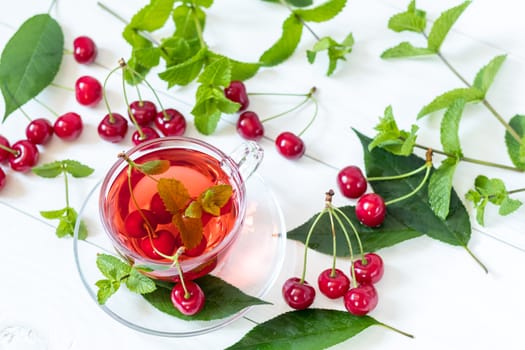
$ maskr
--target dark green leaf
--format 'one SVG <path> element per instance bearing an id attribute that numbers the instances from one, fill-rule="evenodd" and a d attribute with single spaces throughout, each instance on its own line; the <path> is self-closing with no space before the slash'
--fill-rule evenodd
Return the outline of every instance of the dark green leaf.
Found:
<path id="1" fill-rule="evenodd" d="M 428 39 L 428 48 L 436 52 L 439 51 L 440 48 L 449 31 L 456 21 L 466 8 L 472 1 L 466 1 L 458 6 L 452 8 L 443 12 L 434 23 L 429 34 Z"/>
<path id="2" fill-rule="evenodd" d="M 64 215 L 67 209 L 68 208 L 66 208 L 62 209 L 49 211 L 40 211 L 41 216 L 47 219 L 58 219 Z"/>
<path id="3" fill-rule="evenodd" d="M 450 107 L 451 104 L 458 99 L 462 99 L 466 102 L 477 102 L 483 100 L 484 96 L 483 92 L 476 88 L 458 88 L 446 92 L 443 94 L 435 98 L 435 99 L 425 106 L 422 109 L 418 114 L 418 119 L 433 112 Z"/>
<path id="4" fill-rule="evenodd" d="M 520 169 L 525 170 L 525 155 L 524 157 L 525 149 L 525 115 L 515 115 L 509 122 L 510 127 L 514 129 L 521 138 L 521 142 L 519 142 L 506 130 L 505 136 L 505 140 L 509 156 L 515 166 Z"/>
<path id="5" fill-rule="evenodd" d="M 324 3 L 320 5 L 313 8 L 305 9 L 300 9 L 294 10 L 294 13 L 302 18 L 305 22 L 322 22 L 327 21 L 333 18 L 337 15 L 342 11 L 346 4 L 346 0 L 329 0 Z"/>
<path id="6" fill-rule="evenodd" d="M 440 137 L 443 148 L 446 153 L 452 154 L 458 158 L 462 157 L 462 153 L 459 135 L 459 124 L 464 108 L 465 104 L 465 100 L 459 99 L 453 102 L 450 106 L 445 113 L 441 123 L 440 132 Z"/>
<path id="7" fill-rule="evenodd" d="M 381 325 L 378 321 L 368 316 L 355 316 L 345 311 L 320 309 L 307 309 L 287 312 L 256 326 L 239 341 L 227 349 L 231 350 L 250 349 L 275 349 L 283 350 L 292 349 L 311 350 L 324 349 L 344 341 L 356 335 L 372 325 Z"/>
<path id="8" fill-rule="evenodd" d="M 303 24 L 293 13 L 283 22 L 281 37 L 267 50 L 260 56 L 259 62 L 264 66 L 274 66 L 284 61 L 292 55 L 299 43 L 302 34 Z"/>
<path id="9" fill-rule="evenodd" d="M 386 50 L 381 54 L 381 58 L 385 59 L 392 58 L 412 57 L 417 56 L 421 56 L 435 54 L 435 52 L 427 48 L 414 47 L 411 43 L 407 42 L 402 42 L 396 46 Z"/>
<path id="10" fill-rule="evenodd" d="M 166 62 L 166 66 L 169 67 L 183 62 L 189 59 L 195 52 L 192 51 L 190 44 L 187 40 L 177 37 L 169 37 L 171 38 L 166 38 L 161 41 L 160 52 L 162 56 Z"/>
<path id="11" fill-rule="evenodd" d="M 407 11 L 400 13 L 395 15 L 390 18 L 388 24 L 388 28 L 392 30 L 397 32 L 406 31 L 411 31 L 420 33 L 423 32 L 426 26 L 426 12 L 416 9 L 415 4 L 415 0 L 413 0 L 409 5 Z"/>
<path id="12" fill-rule="evenodd" d="M 53 81 L 59 69 L 62 60 L 64 47 L 64 39 L 62 30 L 57 22 L 47 14 L 38 14 L 25 21 L 7 43 L 4 48 L 0 60 L 0 88 L 4 97 L 5 105 L 3 121 L 14 111 L 36 96 Z"/>
<path id="13" fill-rule="evenodd" d="M 193 316 L 186 316 L 179 312 L 173 305 L 170 297 L 172 284 L 158 284 L 156 290 L 143 296 L 146 300 L 159 310 L 175 317 L 187 320 L 211 320 L 224 318 L 240 311 L 249 306 L 267 304 L 267 303 L 257 298 L 248 295 L 219 278 L 209 275 L 200 278 L 195 281 L 201 288 L 206 296 L 205 306 L 199 313 Z"/>
<path id="14" fill-rule="evenodd" d="M 129 276 L 126 280 L 126 285 L 129 290 L 136 293 L 140 294 L 144 294 L 152 292 L 157 288 L 153 280 L 149 278 L 135 269 L 133 267 L 130 272 Z"/>
<path id="15" fill-rule="evenodd" d="M 442 163 L 438 169 L 431 175 L 428 187 L 429 204 L 436 215 L 440 218 L 444 220 L 447 218 L 449 211 L 453 177 L 459 160 L 455 158 L 447 158 Z"/>
<path id="16" fill-rule="evenodd" d="M 118 290 L 120 286 L 120 282 L 118 281 L 112 281 L 105 279 L 96 282 L 95 284 L 98 288 L 97 295 L 97 300 L 100 305 L 101 305 L 105 304 L 108 299 Z"/>
<path id="17" fill-rule="evenodd" d="M 73 160 L 63 160 L 62 163 L 65 170 L 67 172 L 76 178 L 81 178 L 86 177 L 90 175 L 94 172 L 94 169 L 77 161 Z"/>
<path id="18" fill-rule="evenodd" d="M 46 178 L 54 178 L 62 174 L 63 170 L 62 162 L 58 161 L 53 161 L 55 162 L 48 163 L 38 166 L 36 166 L 32 168 L 32 172 L 41 177 Z"/>
<path id="19" fill-rule="evenodd" d="M 501 55 L 494 58 L 485 66 L 478 72 L 475 78 L 473 85 L 476 88 L 480 90 L 485 94 L 486 94 L 501 66 L 504 62 L 506 58 L 506 55 Z"/>
<path id="20" fill-rule="evenodd" d="M 130 274 L 132 267 L 120 259 L 114 256 L 107 254 L 98 254 L 96 261 L 97 266 L 101 273 L 108 279 L 112 281 L 119 281 L 123 278 Z"/>

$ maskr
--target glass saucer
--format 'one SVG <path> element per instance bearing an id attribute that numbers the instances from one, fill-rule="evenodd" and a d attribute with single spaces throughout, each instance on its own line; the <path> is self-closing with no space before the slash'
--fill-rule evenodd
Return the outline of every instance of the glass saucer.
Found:
<path id="1" fill-rule="evenodd" d="M 94 302 L 105 312 L 119 322 L 135 330 L 149 334 L 170 337 L 183 337 L 199 335 L 221 328 L 246 314 L 250 308 L 245 309 L 226 318 L 209 321 L 185 321 L 166 314 L 156 309 L 139 295 L 128 291 L 124 285 L 103 305 L 98 305 L 96 281 L 104 278 L 96 266 L 97 253 L 105 253 L 117 255 L 99 220 L 98 206 L 99 182 L 89 193 L 79 213 L 79 220 L 83 219 L 88 228 L 89 236 L 87 240 L 78 240 L 78 220 L 76 225 L 73 245 L 75 261 L 81 280 Z M 212 274 L 235 286 L 247 294 L 263 299 L 278 277 L 284 261 L 286 238 L 286 228 L 280 207 L 273 193 L 261 176 L 253 174 L 246 183 L 247 203 L 246 215 L 242 231 L 222 265 L 215 269 Z"/>

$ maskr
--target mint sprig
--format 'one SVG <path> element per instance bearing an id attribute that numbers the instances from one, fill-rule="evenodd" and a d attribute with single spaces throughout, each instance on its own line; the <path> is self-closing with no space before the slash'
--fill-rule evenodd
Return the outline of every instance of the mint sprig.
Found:
<path id="1" fill-rule="evenodd" d="M 59 220 L 56 230 L 56 235 L 60 238 L 67 236 L 73 236 L 76 222 L 78 217 L 78 213 L 74 208 L 70 206 L 69 195 L 69 184 L 68 175 L 78 178 L 86 177 L 92 174 L 94 170 L 88 166 L 74 160 L 63 160 L 48 163 L 32 168 L 32 172 L 37 175 L 44 178 L 56 178 L 63 173 L 65 186 L 65 199 L 66 205 L 63 209 L 44 211 L 40 212 L 41 216 L 47 219 L 54 220 Z M 84 239 L 88 236 L 87 228 L 83 220 L 81 220 L 79 226 L 78 239 Z"/>

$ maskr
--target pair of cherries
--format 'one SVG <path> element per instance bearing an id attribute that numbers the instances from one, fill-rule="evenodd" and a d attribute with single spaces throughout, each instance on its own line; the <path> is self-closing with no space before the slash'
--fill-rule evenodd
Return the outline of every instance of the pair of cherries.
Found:
<path id="1" fill-rule="evenodd" d="M 256 112 L 247 110 L 249 103 L 249 98 L 243 81 L 233 81 L 224 89 L 224 93 L 227 98 L 232 101 L 240 104 L 238 112 L 240 112 L 236 125 L 236 129 L 240 136 L 249 140 L 259 141 L 264 135 L 264 126 Z M 299 159 L 305 154 L 305 145 L 302 139 L 292 132 L 287 131 L 279 134 L 275 141 L 276 148 L 281 155 L 288 159 Z"/>
<path id="2" fill-rule="evenodd" d="M 351 286 L 351 280 L 344 272 L 339 269 L 334 269 L 330 268 L 321 272 L 318 277 L 318 288 L 322 294 L 331 299 L 343 298 L 344 305 L 348 312 L 358 316 L 366 315 L 376 307 L 378 302 L 378 296 L 374 285 L 382 278 L 384 270 L 384 265 L 380 256 L 374 253 L 368 253 L 361 259 L 354 261 L 350 269 L 350 276 L 355 275 L 355 286 Z M 296 277 L 292 277 L 285 281 L 282 288 L 282 294 L 284 299 L 290 307 L 300 310 L 310 307 L 314 301 L 316 293 L 314 287 L 307 282 Z"/>

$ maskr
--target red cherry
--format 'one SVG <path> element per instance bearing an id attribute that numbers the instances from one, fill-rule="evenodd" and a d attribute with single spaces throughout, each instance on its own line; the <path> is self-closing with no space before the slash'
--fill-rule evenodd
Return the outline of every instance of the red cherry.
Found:
<path id="1" fill-rule="evenodd" d="M 292 277 L 285 281 L 282 288 L 282 294 L 284 299 L 289 306 L 295 309 L 299 310 L 308 308 L 313 302 L 315 297 L 315 289 L 304 280 L 302 284 L 300 279 L 296 277 Z"/>
<path id="2" fill-rule="evenodd" d="M 145 126 L 152 122 L 155 118 L 157 114 L 157 109 L 154 103 L 150 101 L 135 101 L 130 104 L 128 114 L 132 121 L 130 111 L 139 126 Z"/>
<path id="3" fill-rule="evenodd" d="M 227 98 L 232 101 L 240 104 L 239 112 L 246 110 L 249 104 L 249 100 L 244 83 L 241 81 L 231 81 L 228 87 L 224 88 L 224 93 Z"/>
<path id="4" fill-rule="evenodd" d="M 34 144 L 27 140 L 22 140 L 14 143 L 10 148 L 16 153 L 11 153 L 9 157 L 9 162 L 12 169 L 19 172 L 26 172 L 30 170 L 38 161 L 39 157 L 39 153 L 37 148 Z"/>
<path id="5" fill-rule="evenodd" d="M 8 160 L 11 153 L 8 150 L 10 149 L 10 145 L 8 140 L 4 136 L 0 135 L 0 162 L 2 162 Z"/>
<path id="6" fill-rule="evenodd" d="M 81 105 L 88 106 L 95 106 L 102 98 L 102 86 L 99 81 L 95 78 L 91 76 L 83 76 L 78 78 L 75 84 L 75 93 L 76 99 Z"/>
<path id="7" fill-rule="evenodd" d="M 171 295 L 171 300 L 175 308 L 177 308 L 182 314 L 190 316 L 196 314 L 201 311 L 204 306 L 205 302 L 205 297 L 204 293 L 200 287 L 194 282 L 190 280 L 185 281 L 185 286 L 187 290 L 187 294 L 185 291 L 182 283 L 175 284 L 172 290 Z"/>
<path id="8" fill-rule="evenodd" d="M 117 113 L 112 113 L 110 114 L 106 114 L 98 126 L 98 133 L 101 138 L 107 141 L 114 143 L 121 142 L 119 141 L 123 140 L 127 132 L 128 128 L 127 120 L 121 115 Z"/>
<path id="9" fill-rule="evenodd" d="M 167 210 L 161 198 L 159 193 L 155 193 L 151 199 L 150 204 L 150 209 L 153 213 L 155 215 L 156 219 L 159 224 L 167 224 L 171 222 L 172 220 L 172 214 L 168 211 Z"/>
<path id="10" fill-rule="evenodd" d="M 337 183 L 342 193 L 345 197 L 352 198 L 358 198 L 366 192 L 367 186 L 367 182 L 360 168 L 356 166 L 347 166 L 339 171 L 337 178 Z"/>
<path id="11" fill-rule="evenodd" d="M 184 250 L 184 255 L 190 257 L 195 257 L 200 255 L 203 253 L 207 246 L 207 240 L 205 236 L 202 236 L 202 238 L 199 244 L 193 248 Z"/>
<path id="12" fill-rule="evenodd" d="M 250 140 L 258 141 L 263 137 L 264 133 L 264 128 L 258 116 L 255 112 L 250 111 L 246 111 L 241 113 L 237 122 L 236 128 L 239 134 L 244 138 Z"/>
<path id="13" fill-rule="evenodd" d="M 331 267 L 321 272 L 318 278 L 318 285 L 319 289 L 323 294 L 329 298 L 334 299 L 341 297 L 347 292 L 350 286 L 350 281 L 348 277 L 340 270 L 336 268 L 333 272 Z"/>
<path id="14" fill-rule="evenodd" d="M 135 131 L 132 135 L 132 141 L 134 145 L 137 145 L 146 141 L 151 140 L 157 138 L 159 138 L 159 135 L 156 130 L 152 128 L 147 126 L 142 126 L 141 129 L 143 133 L 143 137 L 142 138 L 138 130 Z"/>
<path id="15" fill-rule="evenodd" d="M 6 175 L 3 169 L 1 167 L 0 170 L 0 190 L 4 188 L 6 183 Z"/>
<path id="16" fill-rule="evenodd" d="M 280 154 L 289 159 L 298 159 L 304 155 L 305 151 L 305 147 L 304 143 L 301 138 L 294 134 L 290 132 L 284 132 L 279 134 L 275 141 L 275 143 Z"/>
<path id="17" fill-rule="evenodd" d="M 359 221 L 363 224 L 370 227 L 376 227 L 382 224 L 384 220 L 386 213 L 386 206 L 384 201 L 382 197 L 375 193 L 369 193 L 362 196 L 358 201 L 355 209 L 356 215 Z"/>
<path id="18" fill-rule="evenodd" d="M 55 134 L 60 138 L 67 141 L 71 141 L 77 139 L 80 135 L 83 129 L 83 123 L 81 117 L 76 113 L 72 112 L 68 112 L 58 117 L 55 122 L 53 128 Z"/>
<path id="19" fill-rule="evenodd" d="M 97 48 L 93 40 L 86 36 L 80 36 L 75 38 L 73 42 L 73 55 L 75 60 L 79 63 L 83 64 L 87 64 L 92 63 L 95 59 L 97 55 Z"/>
<path id="20" fill-rule="evenodd" d="M 362 258 L 353 262 L 356 281 L 362 284 L 373 284 L 378 282 L 382 277 L 384 272 L 384 268 L 383 261 L 380 256 L 374 253 L 366 253 L 365 256 L 366 264 L 363 264 Z"/>
<path id="21" fill-rule="evenodd" d="M 186 129 L 186 121 L 184 116 L 178 111 L 171 108 L 166 109 L 166 110 L 158 112 L 156 117 L 154 121 L 156 126 L 164 136 L 179 136 L 183 135 Z"/>
<path id="22" fill-rule="evenodd" d="M 349 289 L 348 291 L 344 296 L 344 304 L 346 309 L 352 314 L 358 316 L 362 316 L 367 314 L 374 309 L 377 305 L 378 301 L 378 297 L 377 292 L 373 285 L 369 284 L 365 285 L 361 285 L 357 287 Z"/>
<path id="23" fill-rule="evenodd" d="M 26 128 L 25 132 L 27 139 L 35 145 L 40 144 L 42 145 L 46 143 L 50 140 L 53 133 L 53 127 L 51 123 L 48 119 L 43 118 L 39 118 L 31 121 Z"/>
<path id="24" fill-rule="evenodd" d="M 176 247 L 176 242 L 175 238 L 170 231 L 166 230 L 159 230 L 154 233 L 153 237 L 145 236 L 141 238 L 140 242 L 140 246 L 145 255 L 153 259 L 164 259 L 164 257 L 158 254 L 157 251 L 167 256 L 172 256 Z"/>
<path id="25" fill-rule="evenodd" d="M 153 232 L 156 228 L 158 223 L 157 223 L 155 215 L 149 210 L 141 209 L 130 212 L 126 217 L 124 221 L 125 226 L 125 230 L 124 234 L 130 237 L 137 238 L 143 237 L 147 235 L 150 228 Z M 147 222 L 151 226 L 149 228 Z"/>

